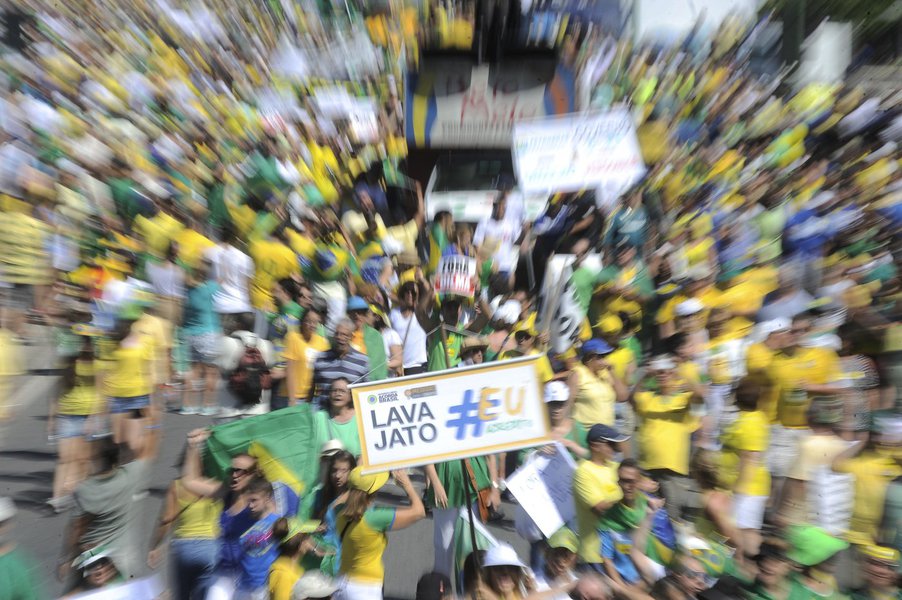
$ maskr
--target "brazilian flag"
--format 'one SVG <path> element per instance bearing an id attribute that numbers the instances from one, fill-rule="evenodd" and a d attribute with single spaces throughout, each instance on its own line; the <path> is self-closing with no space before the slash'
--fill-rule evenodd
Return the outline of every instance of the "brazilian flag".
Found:
<path id="1" fill-rule="evenodd" d="M 213 427 L 208 440 L 204 460 L 204 471 L 207 476 L 224 481 L 233 456 L 243 453 L 253 456 L 269 481 L 283 483 L 299 496 L 304 495 L 317 484 L 319 464 L 319 450 L 315 433 L 314 418 L 309 405 L 305 404 Z"/>

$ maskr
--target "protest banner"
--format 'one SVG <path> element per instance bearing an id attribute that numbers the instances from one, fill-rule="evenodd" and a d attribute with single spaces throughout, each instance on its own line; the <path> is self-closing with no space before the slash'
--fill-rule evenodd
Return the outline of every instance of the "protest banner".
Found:
<path id="1" fill-rule="evenodd" d="M 535 453 L 505 481 L 507 489 L 513 494 L 519 504 L 543 534 L 547 538 L 575 518 L 575 508 L 572 493 L 572 478 L 576 465 L 569 453 L 559 442 L 554 444 L 554 454 Z"/>
<path id="2" fill-rule="evenodd" d="M 546 276 L 546 305 L 541 326 L 542 330 L 548 329 L 549 335 L 549 344 L 552 351 L 558 354 L 562 353 L 578 344 L 583 324 L 586 314 L 577 301 L 575 288 L 572 278 L 573 270 L 571 264 L 567 263 L 562 268 L 556 279 L 551 283 Z"/>
<path id="3" fill-rule="evenodd" d="M 528 121 L 518 121 L 514 126 L 512 150 L 516 175 L 521 190 L 525 192 L 561 192 L 600 188 L 608 190 L 615 187 L 622 191 L 641 177 L 645 172 L 635 128 L 629 112 L 623 107 L 605 112 L 568 115 Z"/>
<path id="4" fill-rule="evenodd" d="M 362 449 L 361 464 L 365 472 L 370 473 L 519 449 L 548 443 L 550 431 L 537 366 L 540 355 L 503 361 L 351 386 Z"/>
<path id="5" fill-rule="evenodd" d="M 472 299 L 475 295 L 477 262 L 475 258 L 459 255 L 449 255 L 439 259 L 436 274 L 435 289 L 436 293 L 459 296 Z"/>

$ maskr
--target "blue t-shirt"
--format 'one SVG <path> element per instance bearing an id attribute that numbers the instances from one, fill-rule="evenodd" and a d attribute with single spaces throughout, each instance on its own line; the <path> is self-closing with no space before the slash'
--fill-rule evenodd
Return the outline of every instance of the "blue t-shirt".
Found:
<path id="1" fill-rule="evenodd" d="M 254 591 L 262 588 L 267 584 L 269 570 L 279 555 L 279 545 L 272 532 L 273 523 L 280 517 L 275 514 L 270 514 L 257 521 L 240 536 L 239 543 L 241 551 L 240 565 L 241 569 L 237 588 L 242 591 Z"/>
<path id="2" fill-rule="evenodd" d="M 249 509 L 245 508 L 237 514 L 231 514 L 225 509 L 220 515 L 220 546 L 216 569 L 220 572 L 236 572 L 240 567 L 242 550 L 240 544 L 240 536 L 257 522 L 251 517 Z"/>
<path id="3" fill-rule="evenodd" d="M 187 290 L 184 311 L 183 329 L 187 335 L 199 335 L 209 333 L 217 333 L 221 331 L 219 316 L 213 309 L 213 297 L 219 289 L 219 284 L 214 281 L 208 281 Z"/>
<path id="4" fill-rule="evenodd" d="M 632 531 L 624 533 L 613 531 L 599 531 L 602 547 L 602 555 L 605 560 L 612 562 L 617 572 L 626 583 L 633 584 L 639 582 L 641 578 L 630 556 L 630 552 L 633 544 Z"/>

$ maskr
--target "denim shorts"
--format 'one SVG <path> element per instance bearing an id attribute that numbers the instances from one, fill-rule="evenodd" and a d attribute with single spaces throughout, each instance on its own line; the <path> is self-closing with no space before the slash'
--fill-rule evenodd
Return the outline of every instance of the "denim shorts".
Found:
<path id="1" fill-rule="evenodd" d="M 216 363 L 219 353 L 219 344 L 221 337 L 218 333 L 203 333 L 205 334 L 191 335 L 186 336 L 186 343 L 189 349 L 190 362 L 194 363 L 207 364 L 211 365 Z"/>
<path id="2" fill-rule="evenodd" d="M 84 437 L 86 425 L 88 420 L 88 415 L 76 415 L 60 414 L 56 416 L 56 435 L 60 438 L 69 438 Z"/>
<path id="3" fill-rule="evenodd" d="M 114 397 L 110 399 L 110 413 L 115 414 L 126 413 L 134 411 L 146 409 L 150 406 L 150 395 L 143 395 L 135 397 Z"/>

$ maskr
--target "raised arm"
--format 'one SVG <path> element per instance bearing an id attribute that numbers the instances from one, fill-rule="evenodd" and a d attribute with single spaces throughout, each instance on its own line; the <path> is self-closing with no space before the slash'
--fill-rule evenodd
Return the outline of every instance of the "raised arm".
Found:
<path id="1" fill-rule="evenodd" d="M 202 472 L 201 450 L 209 437 L 209 430 L 203 429 L 197 429 L 190 431 L 187 437 L 188 442 L 182 472 L 182 484 L 188 492 L 204 497 L 212 497 L 219 493 L 222 487 L 221 482 L 208 478 L 203 477 Z"/>
<path id="2" fill-rule="evenodd" d="M 422 501 L 413 486 L 405 470 L 392 472 L 395 480 L 406 493 L 411 503 L 409 507 L 401 508 L 397 509 L 391 529 L 396 530 L 402 529 L 410 526 L 419 521 L 425 517 L 425 509 Z"/>

